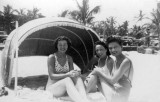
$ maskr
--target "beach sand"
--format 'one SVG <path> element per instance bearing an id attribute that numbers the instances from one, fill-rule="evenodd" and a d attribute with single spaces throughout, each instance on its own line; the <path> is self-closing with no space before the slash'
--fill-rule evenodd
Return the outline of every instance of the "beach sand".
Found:
<path id="1" fill-rule="evenodd" d="M 13 89 L 14 81 L 12 81 L 12 87 L 7 89 L 10 93 L 6 96 L 4 96 L 0 97 L 0 102 L 65 102 L 61 100 L 56 98 L 53 98 L 51 94 L 43 90 L 47 80 L 48 71 L 47 73 L 47 57 L 43 57 L 41 56 L 39 57 L 25 57 L 19 58 L 18 63 L 19 61 L 19 67 L 18 71 L 19 81 L 17 95 L 16 95 L 14 90 Z M 133 63 L 134 70 L 134 74 L 131 92 L 129 100 L 131 102 L 160 102 L 160 92 L 159 88 L 160 84 L 160 54 L 155 55 L 151 54 L 142 54 L 135 51 L 132 51 L 128 52 L 123 52 L 131 59 Z M 96 102 L 105 102 L 104 98 L 101 93 L 97 92 L 98 93 L 92 93 L 87 97 L 89 97 Z M 14 77 L 15 73 L 13 70 L 13 75 Z"/>

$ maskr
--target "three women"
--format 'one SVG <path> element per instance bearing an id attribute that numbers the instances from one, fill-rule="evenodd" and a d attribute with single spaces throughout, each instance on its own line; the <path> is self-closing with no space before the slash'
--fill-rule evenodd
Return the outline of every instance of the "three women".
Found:
<path id="1" fill-rule="evenodd" d="M 72 57 L 66 54 L 66 52 L 70 46 L 70 42 L 67 38 L 63 36 L 62 38 L 62 36 L 56 39 L 55 45 L 57 52 L 49 56 L 48 61 L 49 76 L 48 81 L 46 88 L 48 90 L 52 92 L 53 96 L 58 97 L 62 96 L 67 92 L 68 95 L 76 102 L 82 102 L 82 101 L 86 102 L 88 101 L 86 93 L 98 90 L 102 92 L 106 99 L 107 101 L 117 102 L 115 101 L 122 102 L 127 102 L 131 87 L 131 83 L 133 75 L 133 68 L 131 60 L 125 56 L 122 52 L 122 44 L 121 40 L 115 37 L 109 37 L 107 40 L 107 47 L 105 43 L 100 41 L 95 43 L 95 49 L 96 55 L 91 61 L 88 66 L 89 67 L 90 67 L 94 64 L 98 63 L 93 70 L 86 79 L 84 83 L 85 83 L 85 88 L 82 79 L 79 77 L 80 73 L 74 70 Z M 115 57 L 115 61 L 110 57 L 110 53 L 111 53 L 111 55 Z"/>

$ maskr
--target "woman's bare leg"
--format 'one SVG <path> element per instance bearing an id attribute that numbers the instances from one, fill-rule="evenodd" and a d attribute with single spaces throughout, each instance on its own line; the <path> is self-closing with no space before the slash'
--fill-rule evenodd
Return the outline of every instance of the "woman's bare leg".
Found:
<path id="1" fill-rule="evenodd" d="M 47 90 L 48 90 L 53 93 L 53 96 L 58 97 L 63 96 L 66 91 L 67 91 L 68 94 L 73 101 L 78 102 L 88 102 L 88 100 L 83 99 L 83 98 L 79 93 L 76 88 L 71 78 L 67 77 L 68 78 L 63 79 L 48 87 Z"/>
<path id="2" fill-rule="evenodd" d="M 97 85 L 98 79 L 97 81 L 97 76 L 93 75 L 89 75 L 87 79 L 86 79 L 84 83 L 86 87 L 86 91 L 87 93 L 92 92 L 96 92 L 97 90 Z"/>
<path id="3" fill-rule="evenodd" d="M 75 83 L 75 85 L 78 91 L 81 95 L 83 98 L 87 99 L 87 96 L 85 88 L 83 81 L 81 77 L 76 77 L 73 79 Z"/>
<path id="4" fill-rule="evenodd" d="M 112 90 L 114 90 L 113 86 L 112 86 L 107 83 L 102 79 L 100 77 L 101 90 L 102 93 L 105 97 L 107 101 L 107 102 L 111 102 L 113 93 L 114 91 Z"/>

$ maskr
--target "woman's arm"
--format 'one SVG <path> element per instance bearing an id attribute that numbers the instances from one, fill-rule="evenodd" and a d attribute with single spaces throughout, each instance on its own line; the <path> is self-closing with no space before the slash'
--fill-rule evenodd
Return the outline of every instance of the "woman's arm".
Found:
<path id="1" fill-rule="evenodd" d="M 52 80 L 57 79 L 62 79 L 66 77 L 71 77 L 71 74 L 73 73 L 70 72 L 62 74 L 56 74 L 55 71 L 56 73 L 55 66 L 55 56 L 54 55 L 50 55 L 48 58 L 48 62 L 47 60 L 48 66 L 48 71 L 49 75 Z"/>
<path id="2" fill-rule="evenodd" d="M 117 83 L 119 79 L 123 76 L 127 69 L 128 70 L 130 68 L 130 64 L 131 64 L 129 60 L 128 59 L 124 59 L 124 60 L 121 64 L 119 68 L 114 74 L 113 76 L 108 76 L 103 72 L 97 68 L 96 68 L 92 74 L 96 74 L 98 76 L 102 78 L 107 82 L 110 84 L 112 84 L 112 85 L 116 83 L 116 81 Z"/>
<path id="3" fill-rule="evenodd" d="M 72 70 L 74 70 L 73 64 L 73 60 L 71 56 L 67 55 L 68 56 L 68 60 L 70 72 Z"/>
<path id="4" fill-rule="evenodd" d="M 68 60 L 70 71 L 73 72 L 72 77 L 79 76 L 81 74 L 81 70 L 75 70 L 73 65 L 73 61 L 72 57 L 68 55 Z"/>
<path id="5" fill-rule="evenodd" d="M 87 69 L 90 69 L 92 71 L 95 66 L 93 65 L 98 64 L 98 58 L 95 56 L 93 56 L 93 57 L 89 62 L 87 65 Z"/>

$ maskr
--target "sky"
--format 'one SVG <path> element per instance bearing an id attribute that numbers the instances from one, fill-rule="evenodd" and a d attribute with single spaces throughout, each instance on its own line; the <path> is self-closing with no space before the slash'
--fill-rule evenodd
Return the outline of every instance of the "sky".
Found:
<path id="1" fill-rule="evenodd" d="M 137 19 L 134 17 L 137 17 L 139 15 L 139 11 L 142 10 L 144 14 L 146 14 L 147 17 L 150 17 L 150 12 L 152 12 L 152 10 L 157 8 L 157 0 L 89 0 L 89 4 L 91 9 L 96 6 L 99 5 L 101 6 L 101 12 L 96 15 L 95 16 L 95 20 L 93 21 L 107 20 L 105 19 L 111 16 L 115 17 L 116 20 L 119 25 L 123 23 L 125 20 L 129 21 L 129 26 L 131 27 L 136 24 L 139 25 L 140 25 L 146 22 L 150 22 L 148 20 L 144 20 L 140 22 L 137 22 Z M 6 6 L 7 4 L 11 5 L 14 9 L 17 9 L 24 8 L 28 10 L 29 9 L 33 9 L 33 7 L 40 9 L 40 12 L 38 13 L 42 13 L 44 16 L 49 17 L 56 16 L 66 9 L 73 10 L 77 9 L 76 3 L 75 0 L 0 0 L 0 11 L 3 11 L 3 6 Z M 79 3 L 83 2 L 81 1 L 83 0 L 78 0 Z"/>

